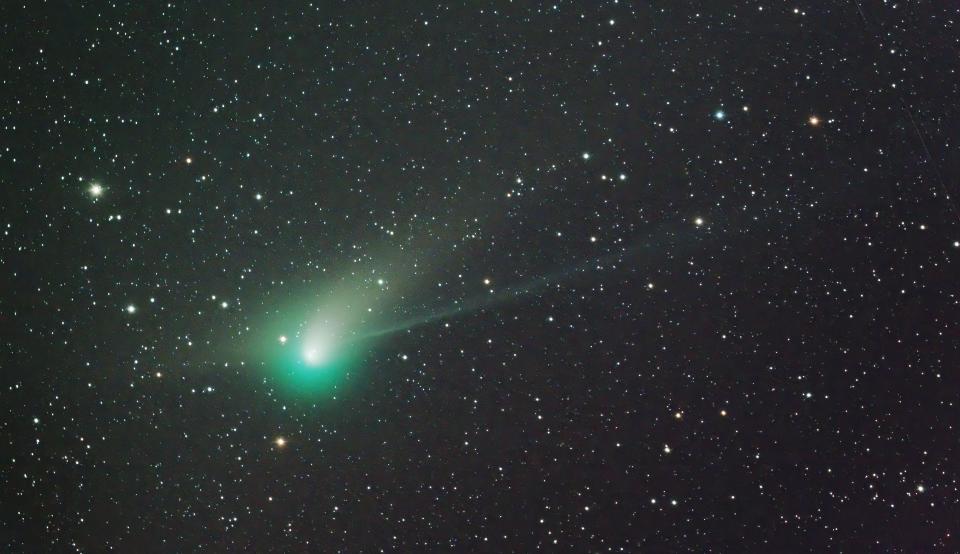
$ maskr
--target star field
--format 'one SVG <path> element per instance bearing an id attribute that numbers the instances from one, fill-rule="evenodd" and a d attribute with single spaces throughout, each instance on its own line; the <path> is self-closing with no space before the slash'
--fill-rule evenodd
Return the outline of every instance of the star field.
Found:
<path id="1" fill-rule="evenodd" d="M 957 552 L 960 517 L 960 347 L 960 276 L 959 8 L 948 2 L 640 2 L 526 2 L 4 3 L 0 8 L 0 462 L 0 551 L 25 552 Z"/>

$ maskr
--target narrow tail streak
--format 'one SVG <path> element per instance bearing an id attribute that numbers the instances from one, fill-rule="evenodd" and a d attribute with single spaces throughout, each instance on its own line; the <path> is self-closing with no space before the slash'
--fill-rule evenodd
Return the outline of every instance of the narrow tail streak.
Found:
<path id="1" fill-rule="evenodd" d="M 382 327 L 359 333 L 355 340 L 359 341 L 381 337 L 408 330 L 439 320 L 464 315 L 508 301 L 542 291 L 551 286 L 574 280 L 589 270 L 600 271 L 612 271 L 620 268 L 619 264 L 636 254 L 639 249 L 638 247 L 617 255 L 610 255 L 594 259 L 571 268 L 550 273 L 523 283 L 505 288 L 488 294 L 474 296 L 420 316 L 410 318 L 389 326 Z"/>

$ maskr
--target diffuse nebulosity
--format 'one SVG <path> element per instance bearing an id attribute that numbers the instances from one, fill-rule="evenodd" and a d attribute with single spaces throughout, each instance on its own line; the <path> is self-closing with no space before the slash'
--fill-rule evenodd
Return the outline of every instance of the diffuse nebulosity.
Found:
<path id="1" fill-rule="evenodd" d="M 362 367 L 363 358 L 388 336 L 444 319 L 466 315 L 542 292 L 552 286 L 561 286 L 596 273 L 620 270 L 625 261 L 629 267 L 653 257 L 653 251 L 638 246 L 616 255 L 593 258 L 501 288 L 496 287 L 487 279 L 485 292 L 459 299 L 449 299 L 431 306 L 418 305 L 370 269 L 369 278 L 357 279 L 354 274 L 342 276 L 328 292 L 319 294 L 311 287 L 291 295 L 271 311 L 272 316 L 260 329 L 262 338 L 256 353 L 269 378 L 278 381 L 284 391 L 297 396 L 315 397 L 338 392 Z M 424 274 L 401 263 L 389 264 L 410 277 L 406 280 L 408 287 L 424 281 Z"/>
<path id="2" fill-rule="evenodd" d="M 299 292 L 288 296 L 271 311 L 269 317 L 259 325 L 256 346 L 251 353 L 265 373 L 265 377 L 286 393 L 294 396 L 303 395 L 310 397 L 334 393 L 349 380 L 369 341 L 363 340 L 361 330 L 376 321 L 388 293 L 384 287 L 375 287 L 362 283 L 354 286 L 340 285 L 326 293 Z"/>

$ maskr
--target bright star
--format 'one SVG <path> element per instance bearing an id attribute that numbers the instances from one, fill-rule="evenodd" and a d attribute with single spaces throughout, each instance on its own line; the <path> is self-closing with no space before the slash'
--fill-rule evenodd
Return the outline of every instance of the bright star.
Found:
<path id="1" fill-rule="evenodd" d="M 101 196 L 103 192 L 103 187 L 98 183 L 92 183 L 89 188 L 89 193 L 92 197 L 96 198 Z"/>
<path id="2" fill-rule="evenodd" d="M 718 110 L 713 114 L 716 119 L 721 121 L 725 119 L 726 115 L 724 111 L 722 110 Z"/>

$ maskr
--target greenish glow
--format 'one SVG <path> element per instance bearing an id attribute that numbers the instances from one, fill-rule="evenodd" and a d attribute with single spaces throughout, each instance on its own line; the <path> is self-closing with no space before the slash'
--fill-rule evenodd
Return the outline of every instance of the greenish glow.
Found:
<path id="1" fill-rule="evenodd" d="M 325 396 L 332 396 L 349 384 L 363 351 L 358 345 L 351 343 L 318 345 L 307 340 L 296 339 L 281 345 L 277 340 L 273 355 L 266 361 L 269 377 L 286 396 L 301 397 L 312 399 Z"/>
<path id="2" fill-rule="evenodd" d="M 487 289 L 482 293 L 414 313 L 399 309 L 407 298 L 376 272 L 371 271 L 368 277 L 344 276 L 322 295 L 309 288 L 300 291 L 285 289 L 280 299 L 275 301 L 256 331 L 258 342 L 253 351 L 264 371 L 264 380 L 289 398 L 301 398 L 313 401 L 319 398 L 334 396 L 358 381 L 357 377 L 363 368 L 362 362 L 376 342 L 388 336 L 444 319 L 460 317 L 569 283 L 580 277 L 614 269 L 624 262 L 625 254 L 596 258 L 568 268 L 529 279 L 512 286 Z"/>
<path id="3" fill-rule="evenodd" d="M 344 295 L 342 290 L 333 291 L 324 296 L 308 292 L 295 292 L 276 303 L 257 331 L 258 341 L 251 350 L 262 369 L 265 382 L 274 387 L 286 398 L 320 399 L 334 396 L 350 384 L 359 369 L 359 362 L 366 352 L 367 341 L 356 339 L 355 331 L 366 322 L 366 317 L 370 312 L 368 295 L 361 288 Z"/>

